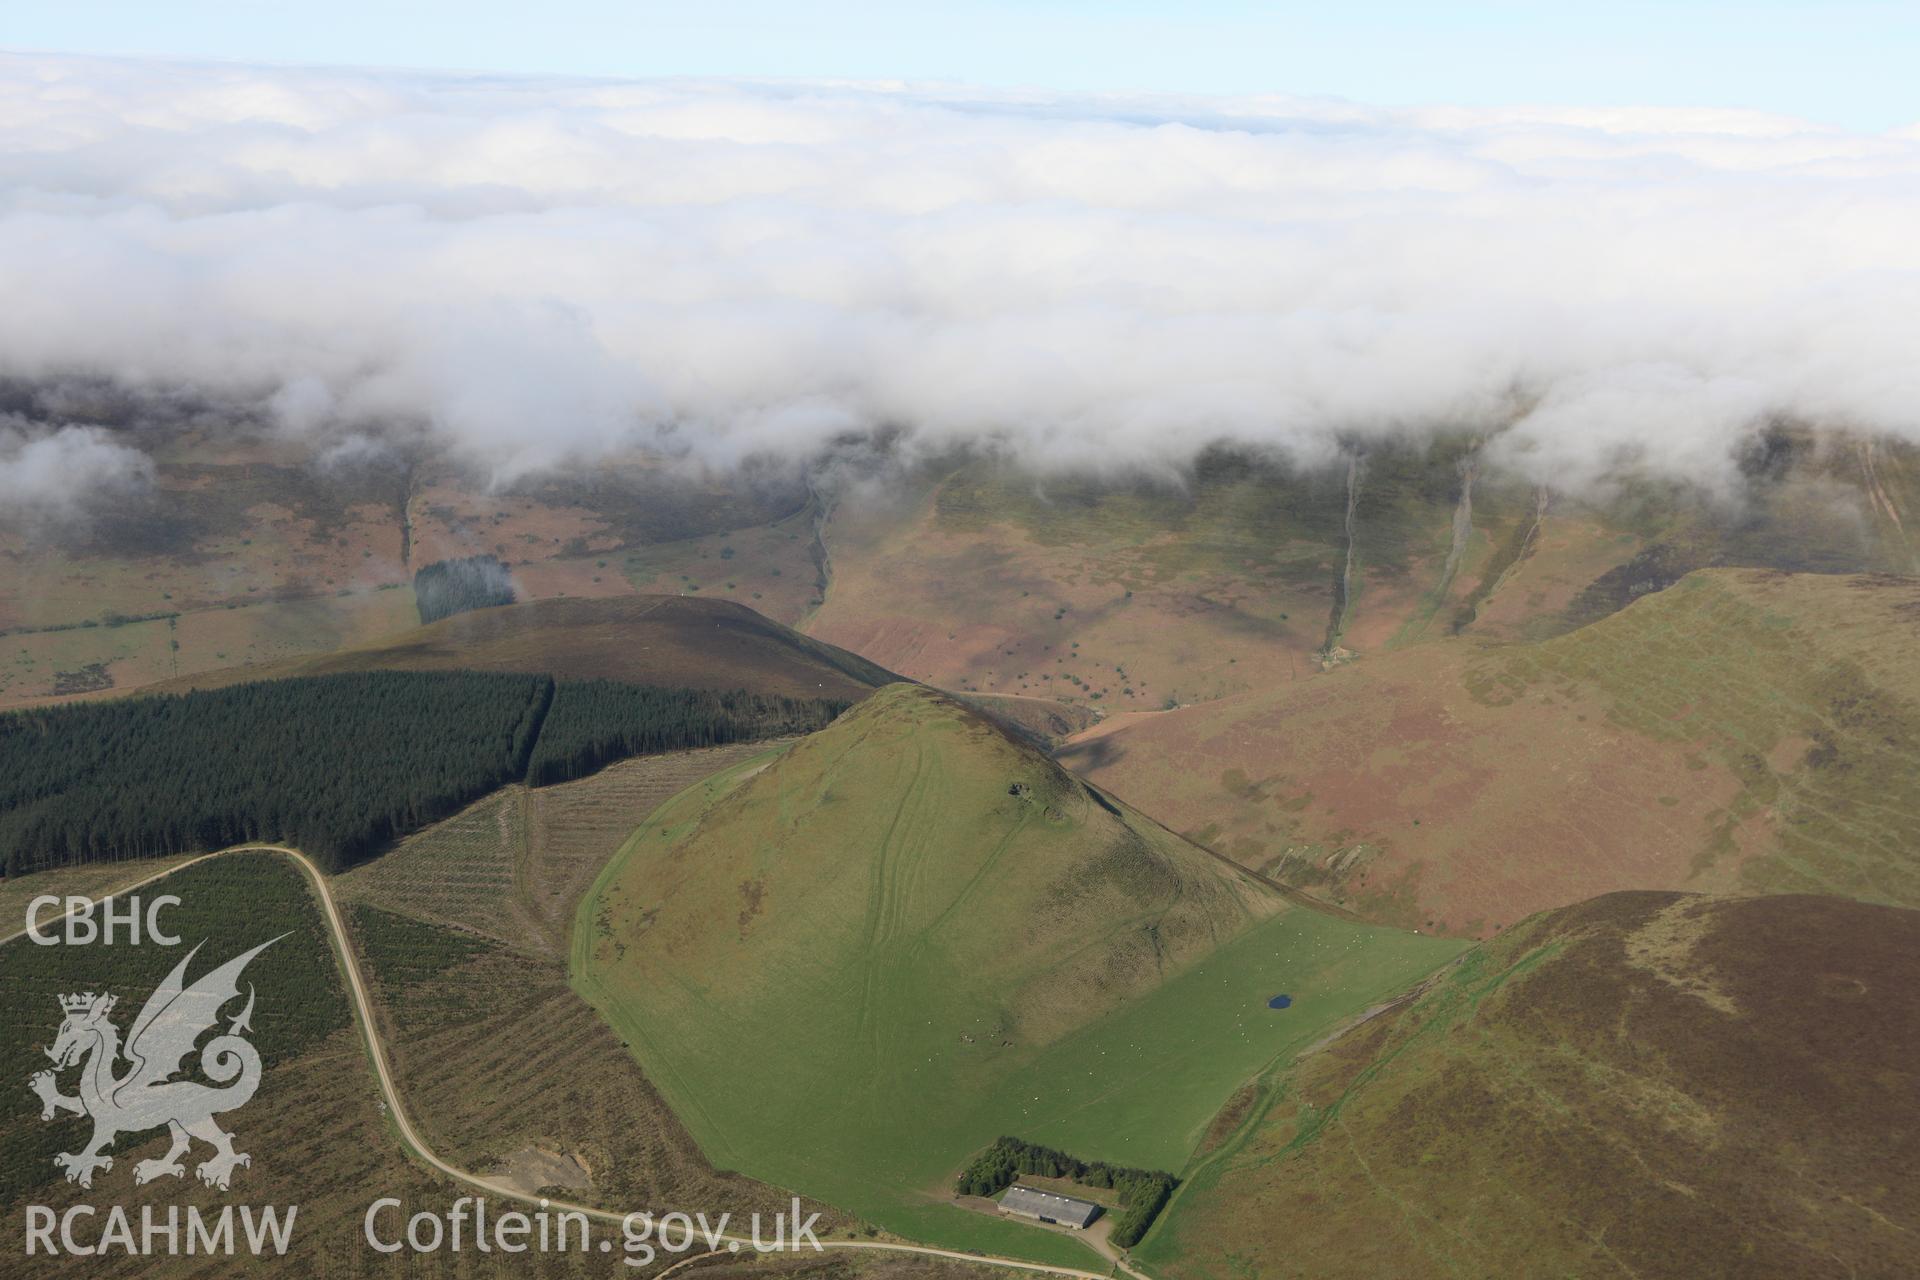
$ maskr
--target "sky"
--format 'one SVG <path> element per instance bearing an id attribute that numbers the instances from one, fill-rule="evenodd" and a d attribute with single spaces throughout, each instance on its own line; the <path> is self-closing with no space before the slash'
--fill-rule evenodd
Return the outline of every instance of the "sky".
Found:
<path id="1" fill-rule="evenodd" d="M 263 0 L 11 0 L 0 42 L 13 49 L 356 66 L 457 69 L 569 75 L 909 79 L 1069 91 L 1329 95 L 1377 105 L 1413 104 L 1739 107 L 1873 132 L 1920 122 L 1920 5 L 1911 0 L 1742 0 L 1611 0 L 1606 4 L 1533 0 L 1329 0 L 1253 3 L 1246 0 L 1033 0 L 932 4 L 906 0 L 543 0 L 347 0 L 294 4 Z"/>

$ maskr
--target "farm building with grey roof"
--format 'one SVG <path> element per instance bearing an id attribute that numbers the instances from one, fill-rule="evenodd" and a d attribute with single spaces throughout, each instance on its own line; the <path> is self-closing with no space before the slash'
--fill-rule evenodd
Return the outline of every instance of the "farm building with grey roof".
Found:
<path id="1" fill-rule="evenodd" d="M 1087 1227 L 1101 1212 L 1100 1206 L 1092 1202 L 1017 1184 L 1006 1190 L 1000 1201 L 1001 1212 L 1077 1229 Z"/>

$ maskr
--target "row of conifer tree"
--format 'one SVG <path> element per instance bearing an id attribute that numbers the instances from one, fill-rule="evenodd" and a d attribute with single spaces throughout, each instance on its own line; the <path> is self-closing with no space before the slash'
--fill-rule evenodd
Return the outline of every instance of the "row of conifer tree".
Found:
<path id="1" fill-rule="evenodd" d="M 1112 1165 L 1103 1161 L 1087 1162 L 1069 1154 L 1012 1137 L 1002 1137 L 976 1157 L 958 1178 L 957 1189 L 963 1195 L 990 1197 L 999 1194 L 1024 1175 L 1071 1181 L 1087 1187 L 1120 1191 L 1121 1205 L 1110 1237 L 1115 1246 L 1129 1247 L 1138 1242 L 1170 1197 L 1177 1181 L 1171 1173 Z"/>
<path id="2" fill-rule="evenodd" d="M 478 555 L 427 564 L 415 573 L 414 584 L 416 605 L 423 624 L 468 611 L 515 603 L 518 597 L 509 568 L 494 555 Z"/>
<path id="3" fill-rule="evenodd" d="M 287 843 L 302 848 L 331 870 L 341 870 L 504 784 L 524 779 L 538 786 L 580 776 L 626 756 L 809 731 L 833 720 L 845 703 L 508 674 L 371 672 L 250 683 L 217 690 L 59 706 L 0 715 L 0 865 L 8 876 L 59 865 L 207 850 L 250 841 Z"/>

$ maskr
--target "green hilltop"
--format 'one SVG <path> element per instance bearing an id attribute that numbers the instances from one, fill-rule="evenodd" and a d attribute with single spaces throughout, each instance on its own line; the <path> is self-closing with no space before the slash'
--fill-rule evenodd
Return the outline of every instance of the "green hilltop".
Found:
<path id="1" fill-rule="evenodd" d="M 973 1154 L 1005 1133 L 1113 1164 L 1180 1170 L 1234 1093 L 1372 1002 L 1396 992 L 1458 951 L 1460 944 L 1367 926 L 1297 905 L 1281 891 L 1110 800 L 951 698 L 919 686 L 891 685 L 786 752 L 742 764 L 681 794 L 650 817 L 603 873 L 575 920 L 574 981 L 614 1025 L 715 1163 L 822 1198 L 913 1239 L 1087 1266 L 1092 1256 L 1077 1241 L 951 1205 L 952 1180 Z M 1280 991 L 1294 998 L 1286 1011 L 1265 1006 Z"/>

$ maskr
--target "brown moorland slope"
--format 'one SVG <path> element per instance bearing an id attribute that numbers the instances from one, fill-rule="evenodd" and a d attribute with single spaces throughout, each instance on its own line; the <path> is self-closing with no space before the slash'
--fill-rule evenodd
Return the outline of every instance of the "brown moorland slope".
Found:
<path id="1" fill-rule="evenodd" d="M 589 468 L 508 479 L 414 438 L 346 458 L 213 405 L 156 399 L 102 386 L 29 386 L 10 381 L 0 388 L 0 407 L 31 422 L 91 422 L 121 434 L 152 461 L 151 484 L 62 521 L 25 520 L 0 510 L 0 630 L 0 706 L 127 689 L 206 670 L 279 661 L 371 643 L 417 624 L 411 584 L 414 571 L 437 560 L 486 553 L 508 562 L 523 599 L 685 592 L 741 601 L 785 622 L 802 617 L 815 593 L 809 491 L 795 469 L 752 467 L 714 476 L 641 455 L 606 456 Z"/>
<path id="2" fill-rule="evenodd" d="M 662 592 L 736 601 L 914 677 L 961 691 L 1044 695 L 1102 709 L 1143 710 L 1230 696 L 1314 669 L 1324 653 L 1374 655 L 1463 633 L 1502 641 L 1546 638 L 1603 616 L 1699 567 L 1741 566 L 1827 572 L 1920 572 L 1920 451 L 1898 442 L 1781 426 L 1748 441 L 1725 484 L 1711 488 L 1629 471 L 1575 493 L 1538 486 L 1505 463 L 1497 434 L 1351 442 L 1337 457 L 1287 460 L 1219 449 L 1149 478 L 1120 465 L 1061 475 L 978 458 L 885 472 L 885 483 L 838 485 L 833 467 L 808 481 L 796 468 L 704 477 L 637 455 L 502 485 L 428 449 L 322 467 L 293 440 L 131 419 L 135 407 L 102 405 L 100 421 L 138 429 L 156 465 L 153 489 L 60 531 L 17 527 L 0 512 L 0 706 L 106 693 L 232 666 L 270 664 L 382 642 L 414 624 L 413 571 L 440 559 L 487 553 L 507 563 L 522 599 L 603 598 Z"/>
<path id="3" fill-rule="evenodd" d="M 1174 1280 L 1244 1277 L 1502 1276 L 1773 1277 L 1916 1275 L 1920 1270 L 1920 996 L 1911 976 L 1920 945 L 1920 912 L 1821 897 L 1714 898 L 1652 892 L 1614 894 L 1538 917 L 1470 953 L 1396 1006 L 1301 1059 L 1277 1091 L 1190 1180 L 1141 1258 Z"/>
<path id="4" fill-rule="evenodd" d="M 1542 640 L 1600 619 L 1700 568 L 1753 567 L 1795 571 L 1920 573 L 1920 452 L 1908 445 L 1781 427 L 1750 441 L 1723 490 L 1637 473 L 1573 492 L 1538 486 L 1502 462 L 1498 442 L 1458 433 L 1423 441 L 1366 441 L 1314 465 L 1212 450 L 1176 475 L 1046 474 L 985 460 L 927 468 L 876 492 L 856 489 L 828 509 L 819 525 L 825 598 L 803 627 L 912 677 L 958 691 L 1049 696 L 1108 711 L 1147 711 L 1265 689 L 1359 654 L 1371 657 L 1462 635 L 1502 641 Z"/>
<path id="5" fill-rule="evenodd" d="M 560 678 L 598 678 L 719 690 L 743 689 L 780 696 L 855 699 L 899 677 L 835 645 L 804 636 L 738 603 L 715 599 L 660 595 L 581 599 L 548 599 L 463 613 L 360 648 L 279 663 L 206 672 L 154 685 L 148 693 L 219 687 L 251 680 L 371 670 L 464 670 L 547 673 Z"/>
<path id="6" fill-rule="evenodd" d="M 1460 642 L 1411 648 L 1239 696 L 1093 729 L 1058 754 L 1084 776 L 1216 851 L 1382 921 L 1480 936 L 1534 912 L 1621 888 L 1822 892 L 1920 907 L 1920 662 L 1920 577 L 1703 570 L 1594 624 L 1544 642 L 1485 647 Z"/>

